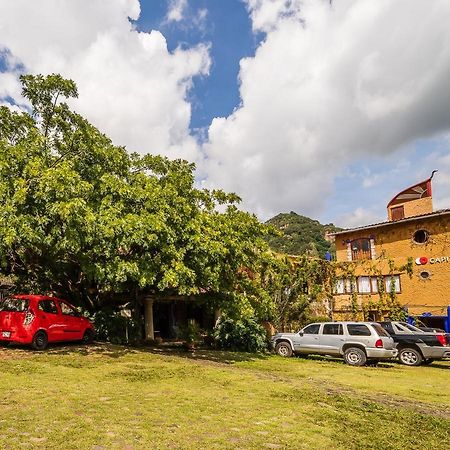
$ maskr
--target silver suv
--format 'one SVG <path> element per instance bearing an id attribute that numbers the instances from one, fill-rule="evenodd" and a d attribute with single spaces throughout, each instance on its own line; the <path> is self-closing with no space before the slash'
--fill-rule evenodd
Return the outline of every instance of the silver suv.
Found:
<path id="1" fill-rule="evenodd" d="M 326 322 L 309 324 L 297 333 L 276 333 L 272 339 L 272 345 L 278 355 L 288 357 L 294 354 L 318 354 L 336 356 L 342 356 L 347 364 L 355 366 L 361 366 L 367 364 L 375 364 L 380 360 L 395 358 L 397 354 L 394 341 L 384 329 L 378 323 L 364 322 Z"/>

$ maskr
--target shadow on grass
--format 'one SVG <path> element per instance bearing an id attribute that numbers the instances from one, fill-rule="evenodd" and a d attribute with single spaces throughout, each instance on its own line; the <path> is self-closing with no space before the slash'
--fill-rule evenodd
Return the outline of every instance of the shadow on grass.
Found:
<path id="1" fill-rule="evenodd" d="M 447 365 L 439 364 L 439 361 L 436 361 L 431 364 L 426 366 L 427 367 L 434 369 L 439 369 L 450 370 L 450 365 Z M 443 361 L 450 361 L 447 359 Z"/>
<path id="2" fill-rule="evenodd" d="M 306 356 L 297 356 L 301 359 L 306 359 L 312 361 L 336 363 L 343 365 L 347 365 L 344 360 L 345 359 L 332 356 L 323 355 L 310 355 Z M 396 361 L 394 360 L 384 360 L 379 362 L 375 364 L 371 364 L 369 360 L 368 364 L 363 367 L 371 367 L 387 369 L 391 369 L 395 367 Z"/>
<path id="3" fill-rule="evenodd" d="M 41 351 L 37 351 L 28 346 L 13 343 L 6 346 L 0 347 L 0 352 L 6 356 L 12 357 L 17 356 L 30 356 L 42 354 L 59 356 L 70 355 L 77 355 L 82 356 L 97 355 L 106 356 L 114 358 L 118 358 L 131 353 L 135 353 L 139 350 L 132 347 L 128 347 L 106 343 L 95 343 L 87 345 L 80 344 L 79 342 L 66 342 L 62 343 L 51 343 L 46 350 Z"/>
<path id="4" fill-rule="evenodd" d="M 99 356 L 111 358 L 121 358 L 131 354 L 142 354 L 144 353 L 165 356 L 174 356 L 194 360 L 208 361 L 216 363 L 227 364 L 233 364 L 239 362 L 261 360 L 268 358 L 269 354 L 246 353 L 240 352 L 225 351 L 208 348 L 199 348 L 192 351 L 187 351 L 181 343 L 175 343 L 171 342 L 152 346 L 129 346 L 119 345 L 103 342 L 98 342 L 88 345 L 83 345 L 78 342 L 66 343 L 56 343 L 52 344 L 44 351 L 38 352 L 27 346 L 11 345 L 6 348 L 2 348 L 0 352 L 13 358 L 41 354 L 60 356 Z"/>
<path id="5" fill-rule="evenodd" d="M 270 355 L 269 353 L 249 353 L 228 351 L 200 348 L 193 351 L 187 351 L 181 346 L 174 347 L 170 348 L 161 346 L 162 347 L 155 347 L 147 350 L 154 354 L 172 355 L 188 359 L 194 360 L 207 361 L 224 364 L 232 364 L 240 362 L 263 360 L 267 359 Z"/>

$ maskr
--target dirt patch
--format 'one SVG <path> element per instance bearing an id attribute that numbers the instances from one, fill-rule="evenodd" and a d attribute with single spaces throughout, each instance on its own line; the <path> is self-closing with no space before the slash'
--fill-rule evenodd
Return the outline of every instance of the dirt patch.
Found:
<path id="1" fill-rule="evenodd" d="M 21 348 L 9 347 L 0 347 L 0 360 L 6 360 L 25 359 L 33 357 L 33 352 Z"/>

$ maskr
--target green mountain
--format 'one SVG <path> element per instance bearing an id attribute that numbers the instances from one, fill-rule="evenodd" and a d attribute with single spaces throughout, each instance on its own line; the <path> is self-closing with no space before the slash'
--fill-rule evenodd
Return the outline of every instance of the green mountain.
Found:
<path id="1" fill-rule="evenodd" d="M 331 224 L 323 225 L 319 222 L 291 211 L 290 213 L 281 213 L 270 219 L 266 223 L 271 224 L 281 232 L 282 236 L 271 236 L 268 240 L 269 245 L 274 251 L 291 255 L 310 254 L 313 256 L 318 256 L 324 258 L 327 251 L 334 252 L 334 245 L 329 241 L 325 239 L 326 232 L 333 232 L 343 230 Z"/>

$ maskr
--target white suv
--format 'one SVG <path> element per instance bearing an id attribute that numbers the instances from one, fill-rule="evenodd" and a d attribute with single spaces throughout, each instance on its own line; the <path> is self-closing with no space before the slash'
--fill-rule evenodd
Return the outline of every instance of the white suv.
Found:
<path id="1" fill-rule="evenodd" d="M 272 339 L 272 345 L 278 355 L 287 357 L 296 354 L 318 354 L 334 356 L 342 356 L 347 364 L 355 366 L 361 366 L 367 364 L 375 364 L 380 360 L 395 358 L 397 354 L 394 341 L 384 329 L 378 323 L 364 322 L 326 322 L 309 324 L 297 333 L 276 333 Z"/>

